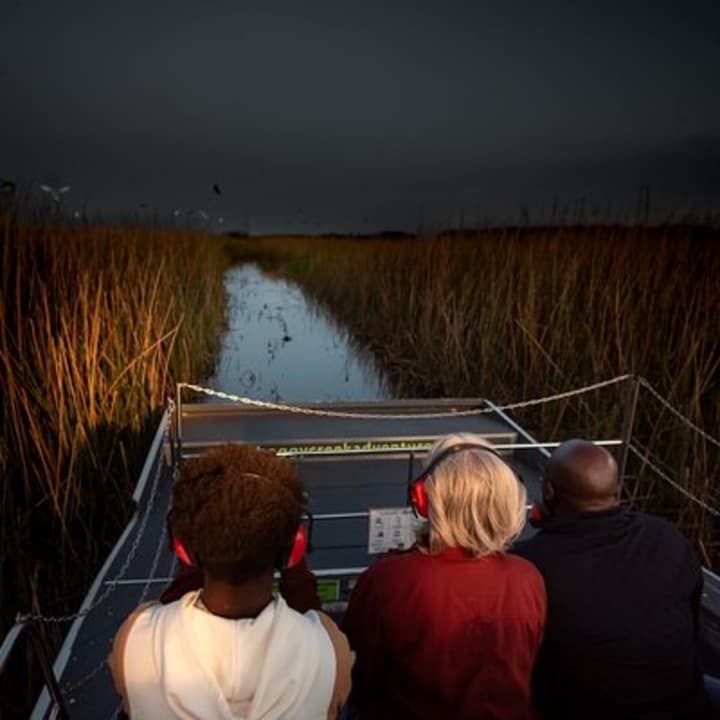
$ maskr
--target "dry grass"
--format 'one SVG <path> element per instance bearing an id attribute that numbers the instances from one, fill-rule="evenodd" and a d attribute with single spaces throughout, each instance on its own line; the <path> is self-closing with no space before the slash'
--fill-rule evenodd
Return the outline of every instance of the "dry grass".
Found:
<path id="1" fill-rule="evenodd" d="M 285 238 L 237 241 L 237 248 L 285 270 L 376 353 L 389 373 L 396 394 L 408 396 L 483 396 L 504 402 L 559 392 L 624 373 L 643 375 L 696 422 L 716 435 L 720 413 L 720 345 L 718 341 L 718 308 L 720 297 L 720 232 L 696 228 L 584 227 L 580 228 L 492 230 L 410 240 Z M 718 506 L 718 448 L 701 441 L 643 392 L 636 424 L 637 439 L 684 486 Z M 617 389 L 517 413 L 518 419 L 541 437 L 559 440 L 570 436 L 619 437 L 625 397 Z M 715 543 L 713 519 L 660 481 L 645 493 L 654 476 L 634 458 L 628 468 L 638 479 L 628 484 L 627 495 L 638 505 L 673 515 L 701 543 Z"/>
<path id="2" fill-rule="evenodd" d="M 76 607 L 84 585 L 126 518 L 125 502 L 147 448 L 147 435 L 172 379 L 200 378 L 213 354 L 223 307 L 222 275 L 228 247 L 238 261 L 253 258 L 294 278 L 379 356 L 399 396 L 486 396 L 501 402 L 557 392 L 626 372 L 645 376 L 697 423 L 716 434 L 720 418 L 718 315 L 720 260 L 718 232 L 697 229 L 565 228 L 554 230 L 498 230 L 425 239 L 271 238 L 226 241 L 185 233 L 98 227 L 63 228 L 0 214 L 0 470 L 2 485 L 0 529 L 0 622 L 17 608 L 59 612 Z M 636 423 L 636 442 L 688 490 L 719 506 L 718 449 L 691 432 L 644 393 Z M 517 413 L 518 420 L 543 438 L 618 436 L 623 412 L 623 395 L 620 389 Z M 630 458 L 626 496 L 635 505 L 673 516 L 692 537 L 705 561 L 716 564 L 718 541 L 715 519 L 663 483 L 638 458 Z"/>
<path id="3" fill-rule="evenodd" d="M 17 609 L 56 612 L 74 609 L 87 582 L 128 516 L 127 501 L 148 446 L 149 435 L 173 379 L 201 377 L 213 358 L 224 309 L 222 274 L 227 262 L 217 239 L 195 234 L 146 229 L 59 226 L 6 213 L 0 216 L 0 379 L 2 411 L 0 418 L 0 470 L 3 490 L 0 508 L 0 566 L 2 570 L 0 620 L 8 621 Z"/>

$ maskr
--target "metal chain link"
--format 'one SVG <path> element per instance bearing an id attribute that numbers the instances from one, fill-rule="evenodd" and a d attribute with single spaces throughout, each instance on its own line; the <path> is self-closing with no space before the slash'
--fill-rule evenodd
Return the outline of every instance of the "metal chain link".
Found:
<path id="1" fill-rule="evenodd" d="M 178 388 L 184 387 L 208 395 L 253 406 L 295 414 L 352 419 L 390 419 L 441 418 L 489 414 L 498 410 L 505 411 L 514 410 L 572 397 L 628 380 L 634 376 L 626 374 L 608 380 L 584 386 L 574 390 L 504 405 L 494 408 L 477 408 L 469 410 L 425 413 L 407 413 L 391 414 L 333 411 L 258 400 L 187 383 L 179 383 Z M 66 622 L 88 614 L 105 601 L 118 586 L 117 582 L 124 576 L 136 554 L 145 531 L 156 500 L 163 463 L 161 459 L 155 473 L 150 496 L 139 528 L 124 562 L 113 580 L 109 581 L 106 590 L 87 608 L 71 615 L 61 616 L 25 615 L 20 619 L 51 623 Z M 649 459 L 649 451 L 631 444 L 629 448 L 641 461 L 662 479 L 690 500 L 716 517 L 720 517 L 720 509 L 713 507 L 680 485 Z M 677 418 L 714 445 L 720 447 L 720 441 L 708 434 L 663 398 L 645 378 L 639 376 L 638 381 L 644 387 Z M 104 659 L 78 681 L 63 688 L 63 694 L 70 695 L 85 685 L 106 668 L 106 660 Z M 166 532 L 164 527 L 152 567 L 142 593 L 140 603 L 145 599 L 158 565 Z M 165 426 L 164 439 L 168 441 L 170 421 Z"/>
<path id="2" fill-rule="evenodd" d="M 107 667 L 107 661 L 104 657 L 98 664 L 79 680 L 72 684 L 65 685 L 62 689 L 63 695 L 68 696 L 80 689 Z M 154 578 L 161 553 L 166 537 L 166 529 L 163 525 L 163 531 L 155 555 L 153 565 L 148 577 L 148 581 L 145 585 L 138 604 L 144 602 L 151 583 L 150 581 Z"/>
<path id="3" fill-rule="evenodd" d="M 244 396 L 240 396 L 188 383 L 178 383 L 178 389 L 187 388 L 207 395 L 229 400 L 257 407 L 291 413 L 316 416 L 352 419 L 391 419 L 404 420 L 420 418 L 436 419 L 443 418 L 482 415 L 498 411 L 514 410 L 563 399 L 582 394 L 618 383 L 634 377 L 630 374 L 624 374 L 611 379 L 588 385 L 578 389 L 492 408 L 477 408 L 466 410 L 424 413 L 413 413 L 395 414 L 334 411 L 258 400 Z"/>
<path id="4" fill-rule="evenodd" d="M 115 720 L 122 708 L 123 704 L 123 700 L 120 700 L 111 712 L 108 720 Z M 176 555 L 173 555 L 169 576 L 174 577 L 177 571 L 178 559 Z M 143 602 L 151 583 L 148 581 L 145 586 L 139 602 Z M 161 547 L 166 536 L 167 530 L 166 525 L 163 530 L 163 535 L 162 542 L 158 545 Z M 155 562 L 151 575 L 153 578 L 156 568 L 156 564 Z M 91 678 L 87 678 L 88 681 Z"/>
<path id="5" fill-rule="evenodd" d="M 644 448 L 639 449 L 632 444 L 628 447 L 637 457 L 663 480 L 669 484 L 684 496 L 698 505 L 715 517 L 720 517 L 720 509 L 710 505 L 689 491 L 671 478 L 662 470 L 649 459 L 649 451 Z"/>
<path id="6" fill-rule="evenodd" d="M 154 557 L 152 566 L 148 575 L 148 580 L 145 584 L 141 595 L 138 604 L 144 602 L 155 575 L 163 549 L 166 545 L 167 531 L 166 525 L 163 525 L 162 532 Z M 65 696 L 71 695 L 89 682 L 103 670 L 107 667 L 107 662 L 104 657 L 98 664 L 79 680 L 71 685 L 67 685 L 61 689 Z M 173 568 L 175 563 L 173 560 Z"/>
<path id="7" fill-rule="evenodd" d="M 714 445 L 720 448 L 720 440 L 710 435 L 702 429 L 691 420 L 672 405 L 644 378 L 638 378 L 641 385 L 647 389 L 657 400 L 677 418 L 683 422 L 709 442 Z"/>
<path id="8" fill-rule="evenodd" d="M 103 658 L 95 667 L 79 680 L 72 684 L 69 684 L 61 688 L 62 696 L 68 697 L 84 686 L 100 673 L 102 671 L 107 668 L 107 659 Z"/>
<path id="9" fill-rule="evenodd" d="M 426 413 L 391 414 L 335 411 L 263 401 L 244 396 L 240 396 L 188 383 L 179 383 L 178 388 L 184 387 L 204 394 L 258 407 L 297 414 L 353 419 L 392 419 L 441 418 L 489 414 L 497 410 L 504 411 L 515 410 L 568 398 L 622 382 L 634 378 L 671 412 L 674 416 L 715 446 L 720 447 L 720 440 L 710 435 L 671 404 L 644 377 L 625 374 L 611 379 L 592 384 L 573 390 L 503 405 L 493 408 L 477 408 L 469 410 Z"/>
<path id="10" fill-rule="evenodd" d="M 139 527 L 124 561 L 115 577 L 107 583 L 106 589 L 86 608 L 71 614 L 60 616 L 47 616 L 40 614 L 18 614 L 16 622 L 34 621 L 44 623 L 61 623 L 68 622 L 87 615 L 108 599 L 118 586 L 117 581 L 123 578 L 136 554 L 148 523 L 158 491 L 160 478 L 164 464 L 162 456 L 160 453 L 150 495 Z M 167 442 L 169 438 L 170 419 L 174 408 L 174 404 L 171 399 L 168 404 L 169 413 L 164 432 L 163 442 Z"/>

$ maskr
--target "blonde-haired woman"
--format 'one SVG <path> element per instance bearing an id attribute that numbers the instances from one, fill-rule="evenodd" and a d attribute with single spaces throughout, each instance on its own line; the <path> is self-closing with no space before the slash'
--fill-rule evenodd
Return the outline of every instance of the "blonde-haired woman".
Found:
<path id="1" fill-rule="evenodd" d="M 505 552 L 524 528 L 527 498 L 525 488 L 499 454 L 481 437 L 467 432 L 442 437 L 431 447 L 423 474 L 410 485 L 412 501 L 419 515 L 428 519 L 416 546 L 409 552 L 391 555 L 379 560 L 358 579 L 342 624 L 357 657 L 353 678 L 353 700 L 364 718 L 385 718 L 523 720 L 536 717 L 531 700 L 531 672 L 541 641 L 546 613 L 546 597 L 543 579 L 531 563 Z"/>

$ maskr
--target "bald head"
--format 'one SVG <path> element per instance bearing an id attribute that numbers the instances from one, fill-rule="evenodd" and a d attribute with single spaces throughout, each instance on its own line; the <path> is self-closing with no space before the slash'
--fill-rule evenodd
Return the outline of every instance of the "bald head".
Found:
<path id="1" fill-rule="evenodd" d="M 545 468 L 544 481 L 545 502 L 557 511 L 565 510 L 579 512 L 589 512 L 606 510 L 618 504 L 618 494 L 619 486 L 617 465 L 611 454 L 603 448 L 583 440 L 573 439 L 561 444 L 552 455 Z"/>

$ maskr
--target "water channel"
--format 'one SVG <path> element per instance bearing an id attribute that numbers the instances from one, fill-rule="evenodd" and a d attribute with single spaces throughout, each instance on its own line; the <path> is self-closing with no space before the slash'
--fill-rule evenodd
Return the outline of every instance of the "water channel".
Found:
<path id="1" fill-rule="evenodd" d="M 338 325 L 323 311 L 305 297 L 301 289 L 285 280 L 268 277 L 254 264 L 246 264 L 229 268 L 224 279 L 228 300 L 227 316 L 228 326 L 221 340 L 221 350 L 213 375 L 205 382 L 210 388 L 255 399 L 294 402 L 322 400 L 372 400 L 390 397 L 371 355 L 354 346 L 347 331 Z"/>

